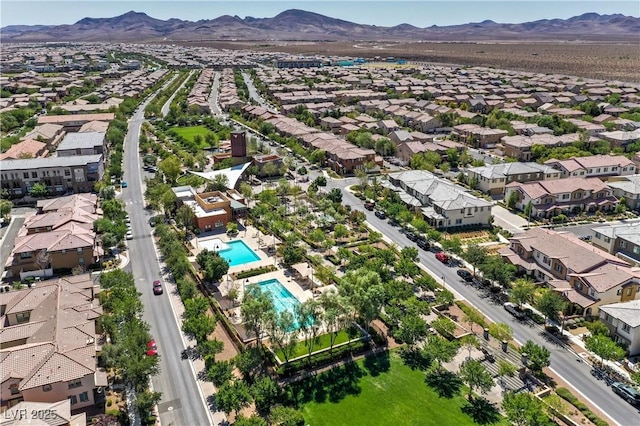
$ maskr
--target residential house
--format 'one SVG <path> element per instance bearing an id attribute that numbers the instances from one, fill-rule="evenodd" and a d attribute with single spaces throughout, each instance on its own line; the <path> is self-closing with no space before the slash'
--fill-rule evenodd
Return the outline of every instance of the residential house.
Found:
<path id="1" fill-rule="evenodd" d="M 527 205 L 531 202 L 531 217 L 550 217 L 560 214 L 567 214 L 585 211 L 589 212 L 614 210 L 618 203 L 618 199 L 614 196 L 611 188 L 597 178 L 567 178 L 548 181 L 531 182 L 527 183 L 513 182 L 505 186 L 505 199 L 509 200 L 513 192 L 517 195 L 515 207 L 523 212 Z"/>
<path id="2" fill-rule="evenodd" d="M 22 137 L 23 140 L 32 139 L 43 142 L 47 145 L 47 149 L 51 151 L 58 145 L 66 133 L 62 125 L 52 123 L 38 124 L 33 130 Z"/>
<path id="3" fill-rule="evenodd" d="M 48 152 L 46 143 L 31 139 L 25 139 L 13 145 L 6 151 L 0 154 L 0 160 L 20 159 L 29 158 L 34 158 L 44 156 Z"/>
<path id="4" fill-rule="evenodd" d="M 335 132 L 339 132 L 341 127 L 345 124 L 344 122 L 340 120 L 330 116 L 325 117 L 321 118 L 320 123 L 321 127 L 328 129 L 330 131 Z"/>
<path id="5" fill-rule="evenodd" d="M 101 352 L 100 339 L 95 322 L 103 312 L 98 298 L 99 286 L 92 280 L 89 273 L 39 282 L 36 286 L 8 292 L 0 293 L 0 378 L 0 404 L 7 409 L 23 402 L 53 403 L 68 400 L 73 411 L 94 406 L 104 410 L 104 387 L 108 385 L 105 371 L 97 367 L 97 359 Z"/>
<path id="6" fill-rule="evenodd" d="M 640 355 L 640 300 L 634 300 L 626 302 L 604 305 L 600 306 L 600 317 L 609 328 L 614 340 L 626 348 L 630 357 Z"/>
<path id="7" fill-rule="evenodd" d="M 535 145 L 539 145 L 551 148 L 571 145 L 580 139 L 580 135 L 576 133 L 557 136 L 546 134 L 535 134 L 531 136 L 518 135 L 512 136 L 504 136 L 501 140 L 505 156 L 517 159 L 519 161 L 532 161 L 531 148 Z"/>
<path id="8" fill-rule="evenodd" d="M 495 147 L 502 137 L 509 135 L 507 131 L 499 129 L 493 129 L 479 126 L 475 124 L 462 124 L 453 127 L 452 137 L 453 137 L 467 144 L 476 148 L 482 148 L 486 149 Z"/>
<path id="9" fill-rule="evenodd" d="M 636 210 L 640 210 L 640 174 L 636 174 L 632 175 L 611 177 L 607 181 L 608 186 L 613 189 L 613 195 L 620 199 L 624 198 L 626 204 L 629 209 Z M 637 166 L 634 165 L 637 171 Z"/>
<path id="10" fill-rule="evenodd" d="M 98 154 L 92 155 L 82 155 L 63 157 L 53 157 L 26 159 L 2 160 L 0 164 L 2 188 L 7 190 L 14 197 L 21 197 L 27 195 L 34 184 L 39 182 L 47 186 L 49 193 L 61 195 L 67 192 L 76 193 L 93 191 L 95 183 L 101 180 L 104 175 L 103 155 Z"/>
<path id="11" fill-rule="evenodd" d="M 81 155 L 104 154 L 106 155 L 106 134 L 102 132 L 78 132 L 74 133 L 68 133 L 57 147 L 57 155 L 61 157 Z"/>
<path id="12" fill-rule="evenodd" d="M 599 249 L 579 239 L 571 233 L 565 233 L 536 227 L 510 238 L 510 246 L 498 251 L 505 261 L 515 265 L 518 270 L 532 276 L 537 281 L 546 283 L 571 303 L 569 312 L 589 316 L 598 314 L 599 306 L 606 304 L 638 299 L 640 282 L 640 271 L 631 267 L 628 263 Z"/>
<path id="13" fill-rule="evenodd" d="M 640 266 L 640 223 L 627 223 L 625 224 L 614 224 L 593 228 L 591 230 L 592 239 L 591 240 L 594 245 L 608 252 L 621 258 L 630 263 L 634 263 Z"/>
<path id="14" fill-rule="evenodd" d="M 570 177 L 583 177 L 587 178 L 594 177 L 606 178 L 610 176 L 620 176 L 633 175 L 636 171 L 636 166 L 627 158 L 621 155 L 617 156 L 605 155 L 595 155 L 584 157 L 576 157 L 563 160 L 551 159 L 546 161 L 545 164 L 561 171 L 563 178 Z"/>
<path id="15" fill-rule="evenodd" d="M 413 156 L 419 153 L 427 151 L 427 147 L 423 143 L 415 141 L 410 141 L 398 144 L 395 156 L 401 160 L 406 164 L 408 164 Z"/>
<path id="16" fill-rule="evenodd" d="M 392 120 L 388 119 L 386 120 L 380 120 L 378 123 L 378 127 L 382 130 L 384 134 L 388 134 L 397 130 L 401 127 L 397 124 L 395 120 Z"/>
<path id="17" fill-rule="evenodd" d="M 625 131 L 619 130 L 607 132 L 601 132 L 599 135 L 600 138 L 611 143 L 612 147 L 621 147 L 626 149 L 627 145 L 640 141 L 640 128 L 632 131 Z"/>
<path id="18" fill-rule="evenodd" d="M 225 230 L 228 223 L 236 220 L 246 214 L 247 208 L 244 198 L 236 191 L 232 189 L 225 192 L 216 191 L 201 193 L 197 193 L 195 189 L 189 186 L 181 186 L 172 188 L 177 198 L 177 202 L 179 206 L 185 205 L 190 207 L 194 213 L 194 224 L 200 231 L 205 232 L 216 230 Z"/>
<path id="19" fill-rule="evenodd" d="M 411 208 L 421 211 L 425 219 L 433 226 L 439 229 L 476 226 L 488 226 L 491 214 L 491 203 L 483 199 L 478 198 L 472 195 L 464 188 L 445 179 L 437 177 L 429 172 L 421 170 L 414 170 L 389 174 L 386 186 L 397 193 L 403 201 Z"/>
<path id="20" fill-rule="evenodd" d="M 503 194 L 506 185 L 512 182 L 519 182 L 523 183 L 544 180 L 560 179 L 560 172 L 551 167 L 534 163 L 515 163 L 504 163 L 471 168 L 467 169 L 467 182 L 472 183 L 479 189 L 484 192 L 492 195 Z"/>
<path id="21" fill-rule="evenodd" d="M 51 124 L 62 125 L 65 131 L 71 132 L 78 131 L 81 126 L 91 121 L 101 121 L 110 122 L 115 119 L 115 113 L 98 113 L 96 114 L 87 114 L 65 115 L 43 115 L 38 118 L 38 125 L 47 124 Z"/>

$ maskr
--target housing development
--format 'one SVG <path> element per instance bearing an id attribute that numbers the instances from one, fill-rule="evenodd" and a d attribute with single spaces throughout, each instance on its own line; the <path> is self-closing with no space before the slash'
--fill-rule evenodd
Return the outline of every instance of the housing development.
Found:
<path id="1" fill-rule="evenodd" d="M 4 42 L 0 61 L 1 186 L 0 381 L 0 424 L 101 425 L 375 425 L 398 424 L 637 425 L 640 393 L 640 83 L 399 58 L 363 49 L 361 57 L 327 54 L 294 54 L 268 49 L 208 47 L 205 43 L 104 42 Z"/>

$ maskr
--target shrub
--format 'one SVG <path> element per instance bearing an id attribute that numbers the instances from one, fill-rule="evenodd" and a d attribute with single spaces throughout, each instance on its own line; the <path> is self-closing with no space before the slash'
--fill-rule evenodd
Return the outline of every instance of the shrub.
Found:
<path id="1" fill-rule="evenodd" d="M 566 222 L 568 218 L 567 217 L 567 216 L 563 214 L 558 214 L 560 215 L 555 216 L 552 218 L 552 222 L 555 223 Z"/>
<path id="2" fill-rule="evenodd" d="M 236 279 L 241 279 L 248 278 L 259 275 L 274 271 L 278 268 L 272 265 L 268 265 L 263 267 L 250 269 L 250 270 L 240 272 L 235 275 Z"/>
<path id="3" fill-rule="evenodd" d="M 556 391 L 557 395 L 564 399 L 579 410 L 581 413 L 597 426 L 608 426 L 608 423 L 601 419 L 597 416 L 584 404 L 575 397 L 568 389 L 564 388 L 557 388 Z"/>

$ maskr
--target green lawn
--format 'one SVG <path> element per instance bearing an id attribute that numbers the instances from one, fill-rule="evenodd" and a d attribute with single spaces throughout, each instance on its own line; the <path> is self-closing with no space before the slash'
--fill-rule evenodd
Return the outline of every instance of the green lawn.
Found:
<path id="1" fill-rule="evenodd" d="M 200 147 L 204 148 L 208 146 L 204 140 L 205 135 L 209 133 L 213 133 L 207 127 L 203 126 L 193 126 L 189 127 L 174 127 L 170 129 L 174 131 L 179 135 L 191 142 L 193 141 L 195 136 L 198 135 L 202 136 L 203 141 Z"/>
<path id="2" fill-rule="evenodd" d="M 335 369 L 310 379 L 311 383 L 299 384 L 296 390 L 298 400 L 301 404 L 306 424 L 313 426 L 340 426 L 413 425 L 462 426 L 475 424 L 469 416 L 461 411 L 466 402 L 465 398 L 460 394 L 450 398 L 442 398 L 425 383 L 425 374 L 418 370 L 412 370 L 404 365 L 399 355 L 393 352 L 385 356 L 373 357 L 348 366 Z M 507 425 L 504 419 L 500 424 Z"/>
<path id="3" fill-rule="evenodd" d="M 316 337 L 312 352 L 331 347 L 330 346 L 330 334 L 324 334 Z M 303 340 L 296 345 L 293 353 L 290 358 L 294 358 L 305 355 L 308 355 L 308 348 Z M 336 345 L 346 342 L 351 338 L 356 338 L 359 334 L 350 337 L 346 330 L 341 330 L 336 337 L 334 343 L 334 350 Z M 280 360 L 284 360 L 285 358 L 281 350 L 277 348 L 276 353 Z"/>

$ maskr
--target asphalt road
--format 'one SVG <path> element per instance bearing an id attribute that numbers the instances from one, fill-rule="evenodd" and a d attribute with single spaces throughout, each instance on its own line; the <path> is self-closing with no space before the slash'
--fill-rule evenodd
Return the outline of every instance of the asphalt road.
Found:
<path id="1" fill-rule="evenodd" d="M 162 107 L 161 112 L 163 117 L 169 113 L 171 104 L 176 95 L 184 86 L 191 77 L 194 71 L 190 71 L 188 75 L 181 84 L 175 92 L 170 96 Z M 177 77 L 178 79 L 179 74 L 175 74 L 169 81 L 168 84 L 172 83 Z M 168 87 L 166 84 L 164 87 Z"/>
<path id="2" fill-rule="evenodd" d="M 211 90 L 209 99 L 209 103 L 211 111 L 213 115 L 221 115 L 222 111 L 220 110 L 218 101 L 218 97 L 220 89 L 220 79 L 221 73 L 217 70 L 214 74 L 214 79 Z"/>
<path id="3" fill-rule="evenodd" d="M 179 327 L 168 298 L 167 292 L 171 290 L 164 284 L 165 294 L 158 296 L 153 295 L 152 282 L 162 276 L 151 234 L 151 226 L 147 223 L 152 214 L 144 209 L 143 190 L 138 150 L 138 139 L 141 126 L 144 121 L 144 105 L 138 108 L 130 121 L 125 141 L 124 170 L 124 180 L 128 184 L 121 196 L 131 221 L 134 238 L 128 242 L 130 261 L 128 267 L 132 272 L 145 309 L 143 317 L 149 324 L 152 335 L 157 343 L 160 360 L 160 373 L 152 378 L 153 389 L 163 394 L 158 406 L 160 419 L 162 426 L 177 425 L 204 425 L 211 424 L 210 411 L 205 407 L 205 403 L 190 363 L 181 359 L 181 352 L 185 347 Z"/>
<path id="4" fill-rule="evenodd" d="M 532 322 L 524 323 L 517 321 L 499 304 L 493 302 L 476 288 L 465 283 L 456 273 L 457 268 L 444 265 L 436 259 L 434 253 L 418 249 L 420 262 L 437 277 L 444 280 L 447 290 L 452 288 L 482 312 L 494 322 L 503 322 L 512 325 L 515 339 L 522 344 L 529 340 L 547 347 L 551 352 L 551 368 L 574 388 L 573 392 L 579 392 L 591 401 L 620 425 L 627 426 L 640 424 L 640 412 L 613 393 L 603 382 L 596 379 L 590 374 L 590 365 L 579 361 L 580 357 L 575 353 L 549 339 L 541 327 Z M 351 205 L 352 209 L 356 209 L 364 212 L 369 223 L 379 231 L 401 247 L 410 246 L 417 248 L 416 244 L 407 239 L 405 235 L 400 232 L 400 228 L 391 226 L 387 220 L 379 220 L 372 211 L 364 209 L 363 202 L 351 193 L 343 190 L 343 203 Z M 358 182 L 356 178 L 340 180 L 328 179 L 327 190 L 335 187 L 343 189 Z"/>

